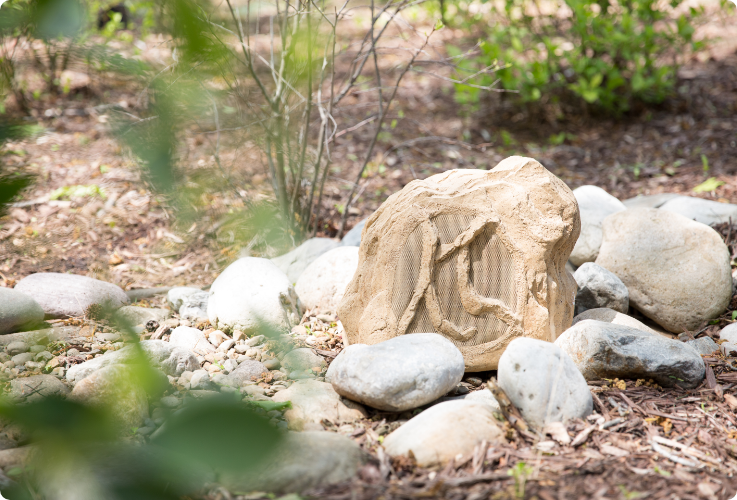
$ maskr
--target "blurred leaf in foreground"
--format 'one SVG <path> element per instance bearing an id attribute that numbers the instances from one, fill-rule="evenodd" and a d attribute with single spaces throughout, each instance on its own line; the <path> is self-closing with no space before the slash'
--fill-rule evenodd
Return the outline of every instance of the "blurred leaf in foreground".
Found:
<path id="1" fill-rule="evenodd" d="M 271 453 L 281 440 L 282 434 L 265 419 L 231 398 L 224 395 L 195 402 L 178 414 L 172 416 L 160 433 L 150 442 L 184 459 L 201 462 L 211 467 L 218 472 L 236 472 L 253 467 Z"/>

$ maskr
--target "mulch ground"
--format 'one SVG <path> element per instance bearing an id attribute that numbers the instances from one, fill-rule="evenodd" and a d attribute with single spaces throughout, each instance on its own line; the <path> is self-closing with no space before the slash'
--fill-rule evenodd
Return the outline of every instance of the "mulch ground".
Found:
<path id="1" fill-rule="evenodd" d="M 737 494 L 737 429 L 735 423 L 737 367 L 722 358 L 706 358 L 710 373 L 704 384 L 695 390 L 665 389 L 640 385 L 642 381 L 602 381 L 590 383 L 596 410 L 589 418 L 567 423 L 570 443 L 561 443 L 548 436 L 528 436 L 505 424 L 509 442 L 502 446 L 481 443 L 470 456 L 459 457 L 438 471 L 418 468 L 409 457 L 391 461 L 377 449 L 381 437 L 379 433 L 389 429 L 386 417 L 378 414 L 358 439 L 367 450 L 373 451 L 375 462 L 364 467 L 354 481 L 308 492 L 310 498 L 338 499 L 423 498 L 474 499 L 520 498 L 548 500 L 585 499 L 731 499 Z"/>

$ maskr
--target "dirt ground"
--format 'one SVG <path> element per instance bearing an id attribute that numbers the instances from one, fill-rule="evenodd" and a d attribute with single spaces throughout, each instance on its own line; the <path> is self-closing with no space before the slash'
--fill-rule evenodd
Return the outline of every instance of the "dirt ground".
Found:
<path id="1" fill-rule="evenodd" d="M 534 157 L 573 188 L 585 184 L 596 184 L 623 200 L 643 193 L 678 192 L 737 204 L 737 34 L 728 30 L 717 51 L 699 55 L 679 72 L 678 94 L 663 105 L 640 110 L 617 120 L 590 115 L 567 116 L 564 120 L 548 120 L 537 111 L 510 108 L 504 95 L 492 94 L 476 112 L 461 112 L 452 97 L 452 84 L 423 75 L 410 74 L 392 111 L 400 124 L 378 147 L 348 221 L 348 229 L 375 210 L 389 195 L 414 180 L 453 168 L 489 168 L 513 153 Z M 531 437 L 509 427 L 510 444 L 502 447 L 479 446 L 472 457 L 462 457 L 437 471 L 418 468 L 410 460 L 390 461 L 375 449 L 398 416 L 378 413 L 353 437 L 374 454 L 375 462 L 365 467 L 354 481 L 310 492 L 312 498 L 342 499 L 439 498 L 476 500 L 488 498 L 587 499 L 729 499 L 737 493 L 737 397 L 737 367 L 732 359 L 708 358 L 708 379 L 696 390 L 662 389 L 634 381 L 603 381 L 592 383 L 598 418 L 568 424 L 573 443 L 561 444 L 546 436 Z M 243 247 L 219 225 L 220 218 L 239 206 L 238 198 L 225 194 L 210 196 L 200 217 L 188 227 L 179 227 L 167 202 L 147 188 L 129 154 L 112 137 L 109 124 L 115 112 L 136 113 L 139 90 L 118 82 L 94 80 L 74 88 L 70 94 L 39 102 L 31 121 L 44 127 L 42 134 L 6 145 L 0 154 L 7 165 L 34 173 L 37 181 L 0 221 L 0 285 L 9 287 L 32 272 L 70 272 L 99 278 L 129 289 L 176 285 L 207 286 Z M 333 158 L 337 173 L 329 177 L 322 209 L 321 236 L 335 236 L 340 219 L 339 209 L 358 170 L 360 157 L 373 132 L 367 126 L 339 135 Z M 182 157 L 192 173 L 213 168 L 212 144 L 206 132 L 193 130 Z M 56 189 L 77 185 L 98 185 L 105 195 L 51 199 Z M 257 166 L 250 169 L 242 188 L 259 196 L 268 193 L 268 184 Z M 224 146 L 223 160 L 242 158 L 258 163 L 253 148 L 232 142 Z M 350 122 L 359 125 L 371 112 L 361 106 L 373 99 L 368 94 L 355 95 Z M 726 183 L 713 193 L 695 194 L 691 190 L 710 176 Z M 730 321 L 737 297 L 719 323 L 694 335 L 713 335 Z M 167 58 L 154 36 L 146 42 L 150 57 Z M 446 29 L 437 42 L 439 48 L 463 35 Z M 737 26 L 737 16 L 719 18 L 721 28 Z M 551 144 L 551 135 L 567 133 L 563 144 Z M 737 231 L 719 228 L 724 237 Z"/>

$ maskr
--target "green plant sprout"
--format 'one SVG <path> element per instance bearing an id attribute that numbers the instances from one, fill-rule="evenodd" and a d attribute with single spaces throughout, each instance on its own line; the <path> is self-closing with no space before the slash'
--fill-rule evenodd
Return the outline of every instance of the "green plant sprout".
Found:
<path id="1" fill-rule="evenodd" d="M 515 483 L 515 498 L 524 500 L 526 483 L 531 476 L 534 470 L 532 466 L 527 465 L 523 460 L 514 464 L 516 465 L 508 470 L 507 474 L 513 478 Z"/>

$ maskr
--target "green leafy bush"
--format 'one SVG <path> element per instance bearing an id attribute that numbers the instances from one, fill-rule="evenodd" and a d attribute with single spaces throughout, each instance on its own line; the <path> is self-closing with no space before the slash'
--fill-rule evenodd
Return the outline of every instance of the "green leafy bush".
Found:
<path id="1" fill-rule="evenodd" d="M 471 22 L 477 26 L 482 22 L 486 25 L 484 38 L 480 44 L 480 54 L 473 63 L 481 68 L 497 61 L 506 67 L 494 75 L 503 89 L 517 92 L 516 98 L 525 104 L 547 99 L 571 98 L 579 103 L 617 114 L 627 111 L 635 102 L 660 103 L 674 90 L 679 59 L 686 51 L 699 49 L 702 43 L 694 40 L 694 24 L 703 9 L 685 8 L 683 0 L 672 0 L 666 8 L 654 0 L 564 0 L 550 13 L 540 14 L 540 3 L 521 0 L 505 0 L 504 9 L 492 11 L 492 22 L 485 16 L 477 15 Z M 478 89 L 465 85 L 457 85 L 456 95 L 460 102 L 477 103 L 480 96 Z M 483 76 L 474 84 L 487 85 L 493 81 L 491 76 Z M 452 55 L 461 52 L 454 48 Z"/>

